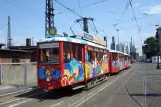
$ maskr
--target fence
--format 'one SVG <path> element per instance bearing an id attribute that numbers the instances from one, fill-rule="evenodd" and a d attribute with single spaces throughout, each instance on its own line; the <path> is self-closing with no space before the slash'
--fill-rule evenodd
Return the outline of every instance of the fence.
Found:
<path id="1" fill-rule="evenodd" d="M 38 85 L 37 84 L 37 63 L 35 62 L 31 62 L 29 63 L 0 63 L 0 85 L 13 85 L 18 87 L 19 86 L 25 87 L 27 89 L 29 87 Z"/>

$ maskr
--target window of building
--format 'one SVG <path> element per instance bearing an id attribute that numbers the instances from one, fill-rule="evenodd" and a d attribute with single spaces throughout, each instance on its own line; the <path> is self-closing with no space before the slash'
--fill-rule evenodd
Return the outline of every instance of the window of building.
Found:
<path id="1" fill-rule="evenodd" d="M 20 63 L 20 57 L 16 56 L 12 56 L 12 63 Z"/>

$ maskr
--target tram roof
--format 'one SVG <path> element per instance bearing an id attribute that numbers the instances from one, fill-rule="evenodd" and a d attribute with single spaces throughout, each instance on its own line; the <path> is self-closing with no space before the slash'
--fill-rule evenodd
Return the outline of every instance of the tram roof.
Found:
<path id="1" fill-rule="evenodd" d="M 124 53 L 124 55 L 131 56 L 131 55 Z"/>
<path id="2" fill-rule="evenodd" d="M 107 49 L 108 51 L 107 47 L 101 45 L 88 41 L 82 40 L 84 39 L 76 38 L 68 37 L 60 36 L 58 37 L 57 35 L 56 37 L 46 38 L 40 39 L 37 43 L 49 42 L 58 41 L 70 42 L 74 43 L 85 44 L 96 47 L 104 49 Z"/>
<path id="3" fill-rule="evenodd" d="M 130 55 L 119 51 L 113 50 L 108 50 L 113 53 L 118 53 L 130 56 Z"/>

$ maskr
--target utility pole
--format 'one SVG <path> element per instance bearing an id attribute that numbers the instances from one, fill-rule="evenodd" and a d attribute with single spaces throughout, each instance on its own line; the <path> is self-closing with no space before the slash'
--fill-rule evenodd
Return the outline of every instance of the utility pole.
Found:
<path id="1" fill-rule="evenodd" d="M 48 37 L 50 35 L 55 35 L 56 32 L 56 28 L 54 26 L 54 11 L 53 4 L 53 0 L 46 0 L 46 10 L 45 17 L 46 15 L 45 22 L 45 37 Z"/>
<path id="2" fill-rule="evenodd" d="M 160 60 L 160 58 L 159 57 L 161 52 L 160 51 L 160 42 L 161 36 L 160 38 L 161 34 L 161 27 L 157 28 L 156 36 L 157 42 L 157 69 L 160 69 L 160 64 L 159 66 Z"/>
<path id="3" fill-rule="evenodd" d="M 116 29 L 118 37 L 118 51 L 120 51 L 120 47 L 119 44 L 120 46 L 119 41 L 119 29 Z"/>
<path id="4" fill-rule="evenodd" d="M 11 31 L 10 18 L 10 16 L 8 16 L 8 30 L 7 43 L 7 48 L 9 48 L 12 44 Z"/>

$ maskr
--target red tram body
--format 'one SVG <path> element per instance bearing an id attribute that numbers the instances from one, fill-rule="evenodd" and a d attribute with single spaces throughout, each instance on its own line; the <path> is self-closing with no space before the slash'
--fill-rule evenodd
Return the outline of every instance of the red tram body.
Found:
<path id="1" fill-rule="evenodd" d="M 86 87 L 88 83 L 94 84 L 97 80 L 103 80 L 108 74 L 113 73 L 117 73 L 121 70 L 125 69 L 131 66 L 129 60 L 130 60 L 129 55 L 123 55 L 125 54 L 117 51 L 109 51 L 105 45 L 107 45 L 106 40 L 102 41 L 95 37 L 91 37 L 90 35 L 86 34 L 84 34 L 84 38 L 89 40 L 82 40 L 81 38 L 63 37 L 53 37 L 40 40 L 37 44 L 37 62 L 38 86 L 43 89 L 52 90 L 57 89 L 61 87 L 71 86 L 75 89 Z M 94 41 L 96 42 L 98 43 L 94 43 Z"/>

